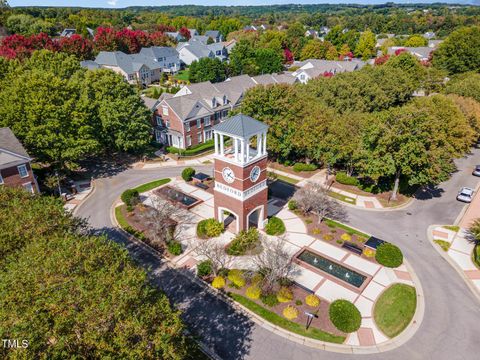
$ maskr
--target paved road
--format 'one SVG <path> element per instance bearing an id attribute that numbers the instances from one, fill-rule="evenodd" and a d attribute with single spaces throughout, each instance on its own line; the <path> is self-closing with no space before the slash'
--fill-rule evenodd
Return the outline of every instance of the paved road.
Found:
<path id="1" fill-rule="evenodd" d="M 455 201 L 455 194 L 461 186 L 476 186 L 478 179 L 470 175 L 472 166 L 480 162 L 480 151 L 475 149 L 472 155 L 457 162 L 459 169 L 448 182 L 441 184 L 435 191 L 427 192 L 406 209 L 388 212 L 372 212 L 348 208 L 349 222 L 354 226 L 399 245 L 415 270 L 423 287 L 426 306 L 424 320 L 413 338 L 401 347 L 386 353 L 371 355 L 353 355 L 325 352 L 290 342 L 254 324 L 244 316 L 236 314 L 225 304 L 206 292 L 197 285 L 164 266 L 160 261 L 126 239 L 112 227 L 109 215 L 109 207 L 124 189 L 148 181 L 163 177 L 178 175 L 182 169 L 175 168 L 156 170 L 128 170 L 96 182 L 96 191 L 77 212 L 77 216 L 90 217 L 90 224 L 99 231 L 105 231 L 115 240 L 126 244 L 133 256 L 143 265 L 151 268 L 152 279 L 183 309 L 185 321 L 224 359 L 344 359 L 363 358 L 384 360 L 427 359 L 479 359 L 480 343 L 477 338 L 480 327 L 480 308 L 476 299 L 453 268 L 432 248 L 426 237 L 427 227 L 432 224 L 453 224 L 464 205 Z M 203 172 L 209 171 L 208 167 L 202 167 Z"/>

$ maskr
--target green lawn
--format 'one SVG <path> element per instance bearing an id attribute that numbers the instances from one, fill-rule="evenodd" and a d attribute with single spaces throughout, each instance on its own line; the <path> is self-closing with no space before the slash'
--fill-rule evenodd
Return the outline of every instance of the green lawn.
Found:
<path id="1" fill-rule="evenodd" d="M 189 74 L 190 72 L 187 68 L 186 70 L 182 70 L 177 73 L 179 74 L 174 75 L 174 79 L 185 81 L 188 81 L 189 79 Z"/>
<path id="2" fill-rule="evenodd" d="M 269 172 L 269 176 L 271 173 L 271 176 L 276 178 L 277 179 L 293 185 L 297 184 L 300 180 L 295 179 L 290 177 L 278 174 L 273 172 Z"/>
<path id="3" fill-rule="evenodd" d="M 356 199 L 351 197 L 346 196 L 333 191 L 329 191 L 328 194 L 331 197 L 347 203 L 356 205 Z"/>
<path id="4" fill-rule="evenodd" d="M 309 330 L 305 330 L 305 326 L 290 321 L 268 310 L 256 303 L 239 294 L 230 293 L 229 296 L 233 299 L 247 308 L 251 311 L 273 324 L 283 328 L 294 333 L 307 337 L 323 341 L 342 344 L 345 341 L 345 337 L 334 335 L 316 328 L 310 327 Z"/>
<path id="5" fill-rule="evenodd" d="M 455 231 L 453 232 L 458 232 L 460 229 L 460 227 L 458 226 L 450 225 L 446 225 L 442 227 L 448 230 Z"/>
<path id="6" fill-rule="evenodd" d="M 451 243 L 450 242 L 439 239 L 435 239 L 434 242 L 440 246 L 444 251 L 448 251 L 451 245 Z"/>
<path id="7" fill-rule="evenodd" d="M 115 215 L 116 219 L 120 226 L 120 227 L 124 229 L 128 227 L 129 225 L 122 213 L 122 207 L 126 205 L 121 205 L 123 206 L 117 206 L 115 209 Z"/>
<path id="8" fill-rule="evenodd" d="M 377 301 L 374 308 L 374 318 L 377 325 L 382 332 L 391 338 L 401 333 L 408 325 L 412 319 L 416 308 L 416 292 L 414 287 L 403 284 L 394 284 L 384 291 Z"/>
<path id="9" fill-rule="evenodd" d="M 134 190 L 136 190 L 140 193 L 148 191 L 153 189 L 159 186 L 169 183 L 172 180 L 168 178 L 164 178 L 166 179 L 161 179 L 157 180 L 147 183 L 141 185 L 134 188 Z"/>
<path id="10" fill-rule="evenodd" d="M 328 226 L 332 228 L 340 228 L 346 231 L 348 232 L 346 233 L 354 234 L 358 235 L 367 239 L 371 236 L 364 233 L 354 229 L 346 225 L 336 221 L 326 218 L 325 218 L 321 221 L 324 223 Z"/>

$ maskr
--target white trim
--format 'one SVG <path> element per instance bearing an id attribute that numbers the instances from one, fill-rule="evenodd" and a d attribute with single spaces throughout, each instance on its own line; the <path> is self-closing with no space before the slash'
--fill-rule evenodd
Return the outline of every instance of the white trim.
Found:
<path id="1" fill-rule="evenodd" d="M 247 214 L 246 219 L 246 228 L 248 231 L 249 227 L 249 217 L 256 211 L 260 209 L 258 220 L 258 222 L 257 224 L 259 229 L 263 229 L 264 227 L 264 216 L 265 206 L 263 205 L 259 205 Z"/>
<path id="2" fill-rule="evenodd" d="M 235 161 L 235 159 L 233 158 L 229 158 L 225 156 L 221 156 L 220 154 L 214 154 L 214 158 L 231 164 L 240 167 L 244 168 L 262 159 L 267 157 L 267 153 L 259 157 L 253 157 L 250 161 L 246 162 L 243 163 L 239 161 Z"/>
<path id="3" fill-rule="evenodd" d="M 263 180 L 244 191 L 242 191 L 227 185 L 219 182 L 215 182 L 214 190 L 241 201 L 244 201 L 253 196 L 266 189 L 267 187 L 267 180 Z"/>
<path id="4" fill-rule="evenodd" d="M 239 214 L 237 214 L 231 210 L 225 207 L 218 207 L 217 218 L 218 216 L 218 221 L 220 221 L 223 225 L 224 221 L 224 216 L 223 212 L 226 211 L 227 211 L 232 214 L 235 215 L 236 221 L 236 233 L 238 233 L 240 229 L 239 230 L 240 224 L 240 219 L 238 215 Z"/>
<path id="5" fill-rule="evenodd" d="M 21 178 L 27 178 L 29 176 L 29 172 L 27 168 L 26 164 L 20 164 L 22 165 L 18 165 L 17 168 L 19 174 Z M 25 174 L 23 177 L 20 170 L 20 168 L 25 169 Z"/>
<path id="6" fill-rule="evenodd" d="M 23 155 L 10 151 L 4 148 L 0 147 L 0 151 L 19 157 L 28 161 L 32 161 L 32 158 L 23 156 Z"/>

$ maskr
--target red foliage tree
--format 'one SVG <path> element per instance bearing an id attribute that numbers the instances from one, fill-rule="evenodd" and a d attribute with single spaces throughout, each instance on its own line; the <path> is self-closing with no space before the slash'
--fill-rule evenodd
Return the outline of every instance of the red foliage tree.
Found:
<path id="1" fill-rule="evenodd" d="M 385 54 L 387 55 L 380 56 L 376 58 L 375 59 L 374 64 L 377 65 L 381 65 L 385 63 L 389 60 L 390 56 L 391 55 Z"/>
<path id="2" fill-rule="evenodd" d="M 289 64 L 293 62 L 294 60 L 294 56 L 292 52 L 287 48 L 285 48 L 283 54 L 284 58 L 284 62 Z"/>
<path id="3" fill-rule="evenodd" d="M 116 34 L 116 31 L 112 28 L 99 27 L 96 32 L 94 39 L 94 46 L 97 51 L 114 51 L 118 50 L 118 46 Z"/>
<path id="4" fill-rule="evenodd" d="M 124 29 L 116 32 L 116 41 L 118 45 L 118 49 L 127 53 L 138 53 L 142 47 L 146 47 L 151 45 L 151 41 L 149 36 L 144 32 L 140 30 L 134 30 Z"/>
<path id="5" fill-rule="evenodd" d="M 16 58 L 20 60 L 27 58 L 31 55 L 33 51 L 38 50 L 45 49 L 53 51 L 58 51 L 58 44 L 54 41 L 45 33 L 41 33 L 39 34 L 33 35 L 26 37 L 16 34 L 5 37 L 2 41 L 0 48 L 0 56 L 12 59 Z"/>
<path id="6" fill-rule="evenodd" d="M 157 46 L 169 46 L 170 44 L 170 38 L 162 32 L 158 31 L 150 34 L 150 38 L 152 45 Z"/>
<path id="7" fill-rule="evenodd" d="M 396 50 L 395 51 L 395 55 L 397 56 L 406 51 L 406 50 L 405 48 L 401 48 Z"/>
<path id="8" fill-rule="evenodd" d="M 179 33 L 184 39 L 189 40 L 191 38 L 191 34 L 187 27 L 182 27 L 179 29 Z"/>
<path id="9" fill-rule="evenodd" d="M 156 27 L 157 31 L 164 33 L 165 32 L 174 32 L 176 30 L 174 26 L 162 24 L 158 24 Z"/>
<path id="10" fill-rule="evenodd" d="M 73 55 L 75 55 L 78 59 L 82 60 L 91 59 L 93 58 L 93 44 L 91 40 L 85 38 L 77 34 L 75 34 L 70 37 L 65 37 L 60 39 L 59 44 L 60 51 Z"/>

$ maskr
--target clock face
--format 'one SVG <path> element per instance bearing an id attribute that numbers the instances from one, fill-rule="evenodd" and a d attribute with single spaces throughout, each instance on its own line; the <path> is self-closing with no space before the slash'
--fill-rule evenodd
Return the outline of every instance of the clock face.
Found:
<path id="1" fill-rule="evenodd" d="M 261 171 L 259 167 L 257 166 L 256 166 L 252 168 L 250 175 L 250 179 L 252 182 L 256 182 L 258 179 L 260 175 Z"/>
<path id="2" fill-rule="evenodd" d="M 224 180 L 228 183 L 233 183 L 235 179 L 234 173 L 233 170 L 228 167 L 225 167 L 222 171 L 222 175 Z"/>

